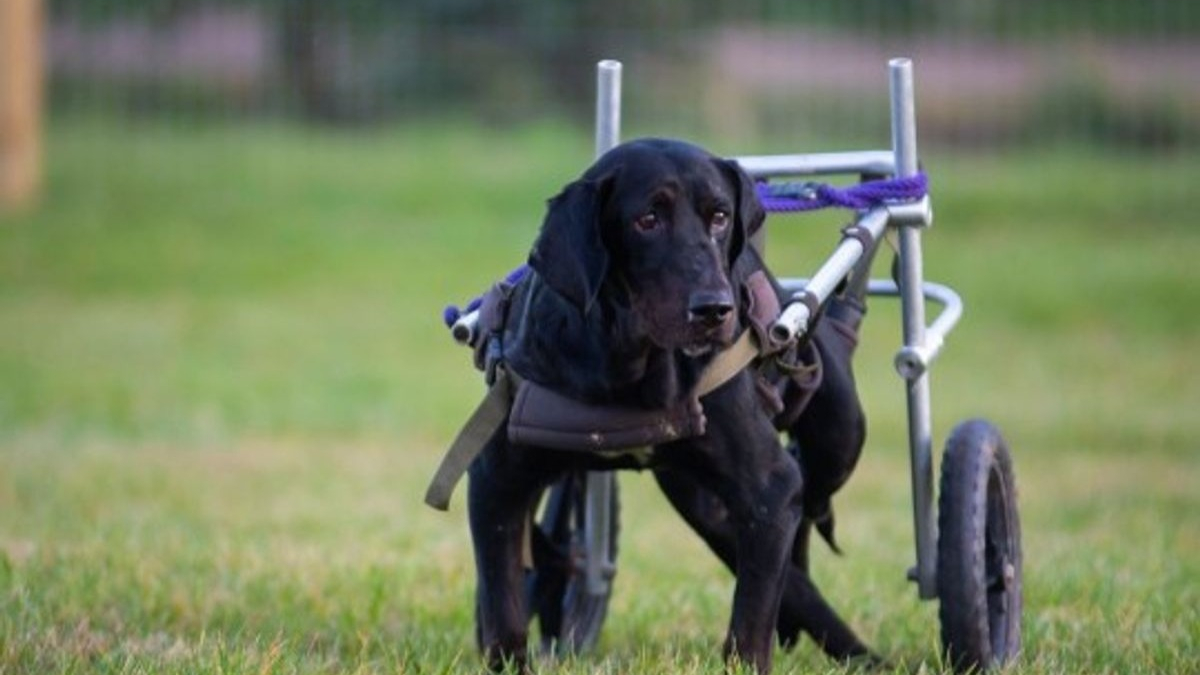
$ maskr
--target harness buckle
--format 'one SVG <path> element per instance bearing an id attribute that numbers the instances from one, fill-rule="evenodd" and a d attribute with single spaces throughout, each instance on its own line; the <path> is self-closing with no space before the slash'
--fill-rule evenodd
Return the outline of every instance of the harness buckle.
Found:
<path id="1" fill-rule="evenodd" d="M 501 335 L 498 331 L 487 335 L 484 359 L 484 369 L 485 382 L 489 387 L 495 384 L 497 374 L 497 370 L 503 360 L 503 352 Z"/>

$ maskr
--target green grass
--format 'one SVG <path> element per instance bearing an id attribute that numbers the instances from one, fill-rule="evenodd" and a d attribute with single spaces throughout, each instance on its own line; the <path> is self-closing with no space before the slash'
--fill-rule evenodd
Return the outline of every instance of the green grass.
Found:
<path id="1" fill-rule="evenodd" d="M 439 323 L 443 303 L 468 298 L 523 258 L 548 198 L 588 160 L 587 135 L 549 126 L 499 133 L 450 125 L 357 134 L 265 127 L 178 130 L 66 122 L 51 129 L 48 194 L 40 210 L 0 220 L 0 672 L 477 672 L 471 636 L 473 570 L 461 494 L 447 516 L 419 502 L 432 465 L 481 392 L 478 379 Z M 1151 673 L 1200 671 L 1200 386 L 1195 369 L 1200 301 L 1200 234 L 1189 216 L 1200 167 L 1196 157 L 1110 156 L 1077 149 L 1051 149 L 1012 157 L 930 156 L 938 216 L 925 253 L 928 274 L 961 290 L 969 307 L 933 376 L 936 437 L 962 418 L 986 414 L 1004 429 L 1016 457 L 1026 557 L 1025 655 L 1015 673 Z M 903 575 L 913 556 L 901 388 L 889 365 L 899 331 L 896 308 L 885 300 L 872 309 L 857 369 L 872 421 L 869 448 L 858 473 L 837 502 L 845 558 L 817 552 L 814 572 L 830 598 L 873 645 L 912 672 L 939 672 L 936 605 L 919 602 Z M 564 673 L 715 672 L 732 582 L 657 495 L 648 476 L 623 476 L 624 524 L 619 582 L 599 652 L 545 670 Z M 771 259 L 784 272 L 806 274 L 830 249 L 837 215 L 773 227 Z M 780 672 L 841 672 L 805 644 L 776 660 Z"/>

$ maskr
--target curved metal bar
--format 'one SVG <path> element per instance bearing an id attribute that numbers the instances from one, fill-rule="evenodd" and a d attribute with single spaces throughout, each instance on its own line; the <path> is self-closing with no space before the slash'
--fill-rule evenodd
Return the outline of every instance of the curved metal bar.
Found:
<path id="1" fill-rule="evenodd" d="M 924 372 L 938 358 L 946 338 L 962 317 L 964 305 L 958 293 L 946 285 L 926 281 L 923 285 L 922 294 L 924 299 L 941 305 L 941 312 L 926 329 L 924 344 L 913 347 L 902 347 L 896 356 L 896 368 L 906 380 L 910 375 L 909 371 L 914 369 L 918 372 Z M 894 281 L 889 279 L 871 279 L 868 285 L 868 296 L 900 297 L 900 289 Z M 780 283 L 790 295 L 802 294 L 810 282 L 808 278 L 790 277 L 778 279 Z"/>

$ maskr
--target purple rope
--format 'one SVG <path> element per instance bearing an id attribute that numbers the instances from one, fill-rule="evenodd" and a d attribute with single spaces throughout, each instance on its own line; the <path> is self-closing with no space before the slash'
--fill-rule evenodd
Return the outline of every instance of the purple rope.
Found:
<path id="1" fill-rule="evenodd" d="M 461 308 L 454 305 L 447 305 L 443 311 L 443 320 L 446 326 L 450 327 L 464 315 L 479 309 L 482 303 L 483 296 L 478 296 L 469 301 L 465 307 Z M 524 278 L 529 271 L 528 265 L 523 265 L 513 270 L 506 275 L 504 282 L 510 285 L 514 285 Z"/>
<path id="2" fill-rule="evenodd" d="M 758 190 L 760 199 L 765 210 L 769 212 L 802 212 L 832 207 L 862 210 L 893 201 L 908 201 L 922 198 L 928 193 L 928 181 L 925 173 L 918 173 L 909 177 L 870 181 L 844 188 L 838 188 L 828 184 L 812 183 L 787 183 L 781 184 L 759 183 Z"/>

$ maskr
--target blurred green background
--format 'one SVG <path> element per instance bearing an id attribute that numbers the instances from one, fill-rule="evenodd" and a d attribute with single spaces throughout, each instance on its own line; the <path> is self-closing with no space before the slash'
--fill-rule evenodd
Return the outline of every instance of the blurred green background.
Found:
<path id="1" fill-rule="evenodd" d="M 44 32 L 48 73 L 44 187 L 38 205 L 0 214 L 0 671 L 183 672 L 218 670 L 274 672 L 473 671 L 470 630 L 472 569 L 460 495 L 449 518 L 419 503 L 427 475 L 481 392 L 479 379 L 441 324 L 441 307 L 466 300 L 524 259 L 548 198 L 590 162 L 594 62 L 611 57 L 625 62 L 624 135 L 683 136 L 724 154 L 887 148 L 886 59 L 900 54 L 914 58 L 921 156 L 931 177 L 937 220 L 927 237 L 926 274 L 961 291 L 968 309 L 933 374 L 936 438 L 965 416 L 990 416 L 1007 434 L 1016 460 L 1026 547 L 1026 656 L 1018 672 L 1194 672 L 1200 668 L 1200 385 L 1197 380 L 1200 239 L 1191 198 L 1200 179 L 1200 12 L 1195 2 L 885 0 L 856 2 L 581 2 L 229 0 L 50 0 Z M 881 300 L 871 311 L 858 367 L 872 428 L 860 473 L 837 502 L 847 559 L 817 556 L 817 578 L 870 642 L 909 667 L 936 670 L 936 608 L 918 603 L 902 575 L 912 558 L 902 388 L 889 363 L 900 337 L 897 307 Z M 561 667 L 568 672 L 710 672 L 727 610 L 728 579 L 674 517 L 645 476 L 628 476 L 619 587 L 600 655 Z M 829 252 L 845 213 L 772 220 L 770 260 L 778 272 L 808 275 Z M 807 645 L 780 667 L 806 671 L 830 667 Z"/>

